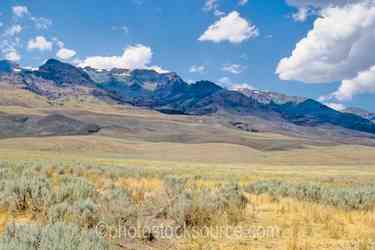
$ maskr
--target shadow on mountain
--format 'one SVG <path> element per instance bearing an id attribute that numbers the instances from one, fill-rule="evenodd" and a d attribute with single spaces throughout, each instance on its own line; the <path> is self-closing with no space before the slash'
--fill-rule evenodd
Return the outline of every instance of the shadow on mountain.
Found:
<path id="1" fill-rule="evenodd" d="M 87 135 L 99 132 L 100 131 L 100 127 L 96 125 L 83 122 L 58 114 L 54 114 L 43 117 L 39 117 L 33 116 L 30 117 L 26 116 L 14 115 L 0 114 L 0 138 L 22 137 L 35 136 L 57 136 L 80 135 Z"/>

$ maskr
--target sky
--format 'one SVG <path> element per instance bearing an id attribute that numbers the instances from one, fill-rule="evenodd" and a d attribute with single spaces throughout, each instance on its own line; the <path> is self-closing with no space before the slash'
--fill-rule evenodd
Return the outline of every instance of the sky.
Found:
<path id="1" fill-rule="evenodd" d="M 375 39 L 375 0 L 165 0 L 121 0 L 115 1 L 93 0 L 0 0 L 0 58 L 16 61 L 23 67 L 38 67 L 51 57 L 83 67 L 88 66 L 102 69 L 119 68 L 147 68 L 162 72 L 174 71 L 189 83 L 201 80 L 209 80 L 230 89 L 247 88 L 279 92 L 295 96 L 302 96 L 316 99 L 336 109 L 356 106 L 375 112 L 375 54 L 371 52 Z"/>

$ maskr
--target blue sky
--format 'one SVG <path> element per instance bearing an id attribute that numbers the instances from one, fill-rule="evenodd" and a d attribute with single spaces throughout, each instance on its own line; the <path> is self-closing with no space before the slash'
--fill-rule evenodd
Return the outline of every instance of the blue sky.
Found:
<path id="1" fill-rule="evenodd" d="M 16 60 L 23 66 L 37 67 L 47 59 L 53 57 L 75 64 L 109 68 L 113 66 L 157 68 L 176 72 L 188 81 L 210 80 L 230 88 L 234 87 L 251 86 L 257 89 L 282 92 L 287 94 L 314 98 L 336 107 L 348 106 L 357 106 L 375 111 L 374 99 L 375 93 L 375 70 L 371 70 L 375 62 L 375 57 L 364 53 L 372 39 L 366 35 L 375 26 L 372 22 L 372 13 L 364 11 L 374 7 L 368 0 L 354 0 L 343 7 L 337 0 L 310 1 L 306 0 L 274 0 L 270 1 L 258 0 L 150 0 L 96 1 L 82 0 L 72 1 L 29 0 L 25 1 L 2 0 L 0 4 L 0 31 L 2 38 L 0 49 L 1 57 Z M 333 25 L 346 10 L 354 16 L 346 26 L 353 29 L 338 27 Z M 368 17 L 371 22 L 368 26 L 359 28 L 355 14 Z M 315 27 L 313 22 L 320 22 L 323 16 L 327 20 L 322 22 L 321 27 Z M 351 56 L 355 51 L 358 55 L 353 60 Z M 309 32 L 315 34 L 306 39 Z M 360 9 L 365 3 L 370 5 Z M 296 50 L 297 43 L 301 49 Z"/>

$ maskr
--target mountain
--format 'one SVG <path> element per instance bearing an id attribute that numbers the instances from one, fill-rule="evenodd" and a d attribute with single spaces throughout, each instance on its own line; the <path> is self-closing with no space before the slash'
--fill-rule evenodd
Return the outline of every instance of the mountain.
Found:
<path id="1" fill-rule="evenodd" d="M 43 65 L 39 69 L 39 70 L 34 72 L 35 75 L 44 79 L 52 81 L 58 85 L 70 84 L 81 85 L 92 85 L 93 82 L 88 74 L 83 70 L 79 68 L 73 66 L 69 64 L 63 63 L 59 61 L 54 59 L 50 59 Z"/>
<path id="2" fill-rule="evenodd" d="M 350 107 L 352 108 L 347 108 L 341 112 L 343 112 L 353 114 L 360 116 L 373 122 L 375 122 L 375 113 L 370 112 L 360 108 Z"/>
<path id="3" fill-rule="evenodd" d="M 291 102 L 281 105 L 273 105 L 273 109 L 280 113 L 283 117 L 285 119 L 295 124 L 303 126 L 308 126 L 331 125 L 339 126 L 345 128 L 360 131 L 371 133 L 375 133 L 375 129 L 374 124 L 367 119 L 361 117 L 353 114 L 343 113 L 330 108 L 312 99 L 308 99 L 301 103 L 291 103 Z"/>
<path id="4" fill-rule="evenodd" d="M 19 71 L 20 69 L 19 65 L 16 64 L 10 61 L 6 60 L 1 60 L 0 63 L 0 74 L 9 74 L 14 72 L 15 71 Z"/>
<path id="5" fill-rule="evenodd" d="M 85 123 L 62 115 L 56 114 L 49 115 L 44 117 L 34 116 L 15 115 L 11 115 L 0 113 L 0 138 L 20 137 L 31 136 L 52 136 L 75 135 L 86 135 L 98 132 L 100 129 L 100 127 L 94 124 Z"/>
<path id="6" fill-rule="evenodd" d="M 240 88 L 235 90 L 251 98 L 256 100 L 260 103 L 265 104 L 269 104 L 272 102 L 278 104 L 284 104 L 289 102 L 296 103 L 302 103 L 300 102 L 306 101 L 307 98 L 302 97 L 288 96 L 287 95 L 274 92 L 255 90 L 254 90 L 246 88 Z"/>
<path id="7" fill-rule="evenodd" d="M 91 68 L 79 68 L 72 65 L 60 62 L 54 59 L 50 59 L 36 71 L 17 69 L 17 66 L 5 62 L 1 63 L 4 73 L 0 75 L 0 81 L 20 86 L 25 89 L 53 100 L 66 97 L 77 96 L 87 96 L 115 103 L 129 104 L 140 107 L 144 107 L 168 114 L 203 115 L 229 115 L 237 119 L 249 117 L 257 117 L 271 121 L 279 127 L 279 131 L 285 129 L 285 124 L 292 124 L 302 127 L 332 127 L 339 127 L 350 130 L 375 134 L 375 124 L 364 118 L 354 114 L 342 113 L 332 109 L 314 100 L 297 97 L 293 97 L 271 92 L 243 90 L 235 91 L 225 89 L 210 81 L 201 81 L 191 84 L 187 83 L 175 73 L 158 73 L 153 70 L 130 70 L 124 69 L 98 70 Z"/>
<path id="8" fill-rule="evenodd" d="M 30 91 L 39 95 L 44 96 L 52 100 L 56 100 L 74 97 L 90 97 L 107 98 L 108 93 L 97 88 L 96 84 L 84 70 L 69 64 L 60 62 L 60 61 L 53 59 L 49 59 L 46 63 L 35 70 L 23 69 L 13 64 L 9 64 L 5 61 L 0 62 L 0 67 L 5 68 L 0 75 L 0 82 L 19 87 Z"/>

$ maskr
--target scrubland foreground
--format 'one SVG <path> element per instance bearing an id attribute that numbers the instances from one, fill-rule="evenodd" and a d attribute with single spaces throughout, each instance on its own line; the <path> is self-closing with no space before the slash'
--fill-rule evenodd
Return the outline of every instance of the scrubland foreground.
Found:
<path id="1" fill-rule="evenodd" d="M 239 165 L 229 168 L 225 165 L 191 164 L 188 168 L 180 163 L 172 163 L 129 161 L 54 161 L 48 160 L 18 161 L 9 160 L 0 162 L 0 249 L 237 249 L 375 249 L 375 237 L 375 174 L 370 167 L 362 166 L 361 172 L 350 167 L 336 169 L 321 167 L 316 170 L 304 168 L 305 175 L 299 175 L 297 167 L 284 168 L 279 171 L 266 167 L 245 168 Z"/>

